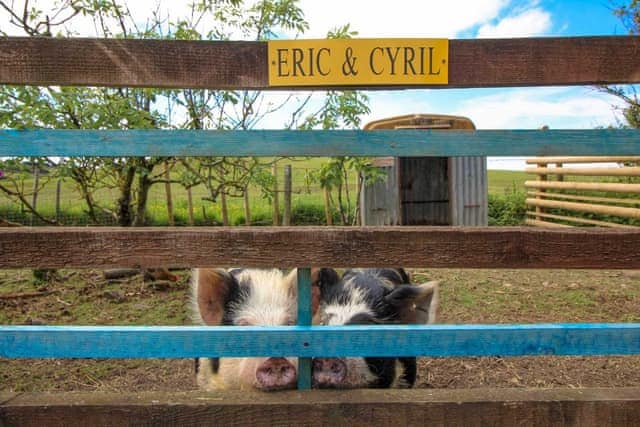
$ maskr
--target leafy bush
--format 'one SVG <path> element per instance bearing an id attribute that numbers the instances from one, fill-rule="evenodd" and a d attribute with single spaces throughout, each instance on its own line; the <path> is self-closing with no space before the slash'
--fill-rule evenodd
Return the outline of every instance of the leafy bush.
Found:
<path id="1" fill-rule="evenodd" d="M 526 214 L 526 207 L 525 203 L 526 195 L 524 191 L 520 191 L 515 188 L 503 195 L 493 194 L 489 194 L 488 203 L 488 225 L 493 226 L 498 226 L 523 225 Z"/>

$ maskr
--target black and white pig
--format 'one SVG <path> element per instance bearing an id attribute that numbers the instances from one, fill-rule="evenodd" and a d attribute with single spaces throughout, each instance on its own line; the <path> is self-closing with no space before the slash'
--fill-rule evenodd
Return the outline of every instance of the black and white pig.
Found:
<path id="1" fill-rule="evenodd" d="M 314 323 L 325 325 L 423 324 L 435 322 L 438 299 L 438 282 L 433 281 L 418 285 L 411 285 L 409 275 L 402 269 L 356 269 L 346 271 L 341 278 L 331 269 L 324 268 L 314 272 L 313 280 L 320 288 L 320 301 Z M 417 366 L 415 357 L 392 357 L 376 358 L 364 357 L 330 358 L 315 357 L 312 364 L 314 386 L 320 388 L 363 388 L 412 387 L 416 380 Z"/>
<path id="2" fill-rule="evenodd" d="M 220 269 L 194 269 L 192 276 L 192 303 L 195 321 L 201 324 L 217 326 L 222 325 L 249 326 L 265 325 L 269 326 L 294 325 L 297 319 L 297 274 L 295 269 L 286 276 L 280 270 L 238 269 L 227 271 Z M 200 358 L 196 360 L 196 376 L 198 385 L 205 390 L 224 389 L 255 389 L 267 391 L 295 388 L 297 383 L 297 358 L 271 357 L 254 358 Z"/>

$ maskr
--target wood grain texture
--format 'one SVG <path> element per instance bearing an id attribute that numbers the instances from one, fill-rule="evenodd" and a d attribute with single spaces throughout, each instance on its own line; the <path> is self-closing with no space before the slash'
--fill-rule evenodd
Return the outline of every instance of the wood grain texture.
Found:
<path id="1" fill-rule="evenodd" d="M 268 87 L 267 42 L 123 40 L 114 39 L 52 38 L 30 38 L 8 37 L 0 39 L 0 84 L 60 85 L 134 86 L 168 88 L 263 89 Z M 449 84 L 430 88 L 614 84 L 640 82 L 640 38 L 633 36 L 588 37 L 455 40 L 449 40 Z M 379 88 L 403 86 L 375 86 Z"/>
<path id="2" fill-rule="evenodd" d="M 553 181 L 525 181 L 524 186 L 530 188 L 548 189 L 569 190 L 578 190 L 603 191 L 625 193 L 636 193 L 640 194 L 640 184 L 618 183 L 579 182 L 573 181 L 565 181 L 561 182 Z"/>
<path id="3" fill-rule="evenodd" d="M 603 163 L 616 162 L 620 163 L 627 162 L 640 162 L 640 156 L 585 156 L 587 157 L 579 156 L 566 156 L 564 157 L 535 157 L 526 159 L 526 164 L 549 164 L 558 163 L 562 164 L 583 163 Z"/>
<path id="4" fill-rule="evenodd" d="M 128 130 L 124 131 L 70 130 L 0 130 L 0 156 L 348 156 L 437 156 L 501 156 L 582 154 L 595 155 L 606 153 L 624 155 L 640 153 L 640 129 L 598 129 L 594 130 L 559 130 L 549 131 L 527 130 L 480 130 L 476 131 L 436 130 L 384 130 L 368 131 L 344 130 L 324 131 L 320 130 L 304 131 L 269 130 L 235 131 L 175 130 Z"/>
<path id="5" fill-rule="evenodd" d="M 515 425 L 542 426 L 623 427 L 640 425 L 640 388 L 604 389 L 526 389 L 412 390 L 292 391 L 272 393 L 262 393 L 241 391 L 162 393 L 23 393 L 0 405 L 0 425 L 29 427 L 81 425 L 92 426 L 146 426 L 169 425 L 189 426 L 212 425 L 282 426 L 286 425 L 323 426 L 420 426 L 424 425 L 477 426 L 499 426 L 510 427 Z"/>
<path id="6" fill-rule="evenodd" d="M 492 268 L 607 268 L 640 269 L 640 230 L 581 229 L 549 230 L 526 227 L 436 227 L 406 226 L 402 227 L 244 227 L 155 228 L 77 227 L 0 227 L 0 268 L 103 268 L 144 266 L 148 268 L 165 266 L 196 267 L 288 267 L 306 266 L 357 267 L 403 266 L 408 268 L 427 267 Z"/>
<path id="7" fill-rule="evenodd" d="M 636 208 L 625 207 L 605 205 L 586 203 L 582 203 L 562 201 L 552 200 L 527 198 L 525 202 L 528 206 L 532 206 L 556 209 L 561 209 L 579 212 L 586 212 L 607 215 L 618 216 L 628 218 L 640 219 L 640 209 Z"/>
<path id="8" fill-rule="evenodd" d="M 581 355 L 627 355 L 640 354 L 640 323 L 615 323 L 583 324 L 568 324 L 462 325 L 393 325 L 288 327 L 213 327 L 191 326 L 187 327 L 101 326 L 0 326 L 0 357 L 13 358 L 150 358 L 238 357 L 266 356 L 279 357 L 340 357 L 363 356 L 373 357 L 416 356 L 450 357 L 465 356 Z"/>
<path id="9" fill-rule="evenodd" d="M 312 323 L 312 285 L 311 272 L 310 268 L 297 268 L 297 275 L 298 319 L 297 326 L 310 326 Z M 311 358 L 307 357 L 301 357 L 298 361 L 298 389 L 303 390 L 311 389 Z"/>
<path id="10" fill-rule="evenodd" d="M 536 168 L 526 168 L 525 172 L 530 174 L 547 175 L 565 175 L 588 176 L 626 176 L 635 177 L 640 176 L 640 167 L 602 167 L 580 168 L 574 168 L 556 167 L 552 168 L 542 167 Z"/>
<path id="11" fill-rule="evenodd" d="M 631 229 L 637 229 L 637 227 L 635 226 L 604 221 L 595 220 L 576 217 L 536 212 L 528 211 L 525 213 L 530 216 L 535 216 L 543 218 L 556 219 L 564 221 L 568 221 L 580 224 L 585 224 L 594 225 L 600 227 L 609 227 Z M 551 226 L 555 226 L 559 223 L 550 222 L 546 222 L 547 225 L 552 224 Z M 529 223 L 530 219 L 526 219 L 527 223 Z"/>

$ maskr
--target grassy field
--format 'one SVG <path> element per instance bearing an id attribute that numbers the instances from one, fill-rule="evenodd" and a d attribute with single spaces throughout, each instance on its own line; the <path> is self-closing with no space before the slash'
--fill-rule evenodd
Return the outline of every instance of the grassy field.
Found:
<path id="1" fill-rule="evenodd" d="M 309 174 L 320 167 L 326 159 L 320 158 L 310 159 L 291 159 L 279 162 L 279 174 L 277 178 L 281 191 L 283 180 L 283 166 L 289 163 L 292 167 L 292 209 L 302 211 L 300 215 L 309 214 L 311 222 L 316 216 L 324 218 L 324 199 L 319 185 L 310 181 Z M 80 225 L 86 223 L 85 206 L 71 180 L 63 180 L 61 184 L 60 197 L 60 221 L 66 225 Z M 489 170 L 488 174 L 489 194 L 499 196 L 524 191 L 523 183 L 527 178 L 525 172 Z M 222 224 L 220 204 L 204 200 L 208 195 L 204 186 L 197 186 L 192 189 L 195 225 L 209 225 Z M 154 185 L 150 191 L 147 207 L 147 213 L 150 224 L 168 224 L 168 215 L 166 207 L 165 185 Z M 253 225 L 267 225 L 272 223 L 272 204 L 264 198 L 259 188 L 250 186 L 249 198 Z M 38 196 L 38 212 L 49 218 L 54 218 L 56 210 L 56 181 L 46 176 L 42 178 L 47 184 Z M 186 225 L 188 221 L 187 192 L 180 184 L 171 184 L 175 220 L 177 225 Z M 12 202 L 4 196 L 0 196 L 0 217 L 11 221 L 24 222 L 26 217 L 21 211 L 20 205 Z M 226 201 L 231 225 L 244 224 L 244 202 L 242 198 L 230 197 Z M 116 190 L 102 189 L 98 196 L 107 206 L 114 203 L 117 196 Z M 356 176 L 352 175 L 349 182 L 352 199 L 355 194 Z M 33 187 L 33 179 L 26 179 L 23 184 L 26 189 Z M 105 215 L 103 220 L 107 224 L 112 223 L 113 219 Z M 282 215 L 282 202 L 280 202 L 280 215 Z"/>

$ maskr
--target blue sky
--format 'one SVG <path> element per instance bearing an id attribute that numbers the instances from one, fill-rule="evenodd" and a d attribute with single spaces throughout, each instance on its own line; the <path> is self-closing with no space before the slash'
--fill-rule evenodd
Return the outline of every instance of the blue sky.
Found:
<path id="1" fill-rule="evenodd" d="M 367 1 L 325 0 L 322 7 L 316 0 L 302 0 L 311 26 L 311 34 L 320 37 L 332 21 L 350 22 L 362 37 L 400 37 L 495 38 L 547 36 L 626 35 L 627 31 L 612 11 L 615 4 L 607 0 L 562 1 L 512 0 L 468 0 L 428 1 L 394 0 L 395 9 L 389 9 L 390 2 L 373 0 Z M 364 121 L 411 113 L 432 113 L 462 115 L 471 118 L 479 129 L 535 129 L 545 125 L 553 129 L 584 129 L 614 125 L 620 122 L 619 102 L 616 98 L 600 93 L 592 87 L 532 87 L 527 88 L 418 90 L 394 92 L 370 92 L 372 113 Z M 522 169 L 525 162 L 515 159 L 490 159 L 489 168 Z M 334 10 L 340 13 L 328 14 L 322 10 Z"/>
<path id="2" fill-rule="evenodd" d="M 363 37 L 372 38 L 397 37 L 475 38 L 484 37 L 494 38 L 552 36 L 622 35 L 628 32 L 612 12 L 617 0 L 395 0 L 298 0 L 311 27 L 303 38 L 324 38 L 329 30 L 347 23 Z M 592 87 L 530 87 L 495 89 L 433 89 L 369 92 L 371 113 L 363 118 L 363 123 L 391 116 L 418 113 L 454 114 L 469 117 L 479 129 L 535 129 L 545 125 L 553 129 L 586 129 L 620 124 L 620 102 L 615 98 L 601 93 Z M 186 15 L 190 1 L 152 0 L 129 0 L 128 5 L 136 22 L 144 22 L 157 3 L 161 3 L 160 13 L 174 18 Z M 264 128 L 281 128 L 291 113 L 284 108 L 256 126 Z M 78 36 L 94 36 L 94 24 L 87 20 L 74 20 L 74 30 Z M 288 95 L 280 92 L 270 92 L 266 98 L 265 105 L 285 99 Z M 492 162 L 490 167 L 521 168 L 522 162 Z M 0 10 L 0 26 L 11 33 L 17 29 L 6 25 L 9 18 Z M 41 0 L 36 3 L 46 10 L 56 0 Z M 298 34 L 291 34 L 286 38 L 296 38 Z"/>
<path id="3" fill-rule="evenodd" d="M 601 35 L 626 35 L 626 29 L 612 13 L 613 4 L 606 0 L 565 1 L 507 0 L 469 0 L 427 1 L 395 0 L 393 10 L 386 1 L 302 0 L 303 7 L 311 24 L 311 36 L 321 36 L 333 25 L 348 21 L 364 37 L 443 37 L 454 38 Z M 590 128 L 616 124 L 620 117 L 613 104 L 617 104 L 616 99 L 598 92 L 591 87 L 552 87 L 538 88 L 415 90 L 396 92 L 371 92 L 372 112 L 367 121 L 392 115 L 419 112 L 467 115 L 482 129 L 529 129 L 547 125 L 553 128 Z M 328 14 L 326 10 L 340 10 L 339 14 Z"/>

